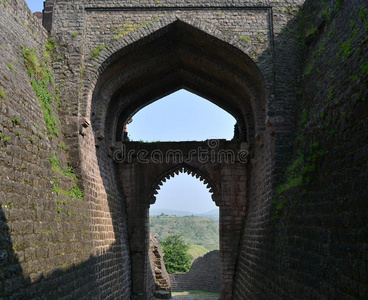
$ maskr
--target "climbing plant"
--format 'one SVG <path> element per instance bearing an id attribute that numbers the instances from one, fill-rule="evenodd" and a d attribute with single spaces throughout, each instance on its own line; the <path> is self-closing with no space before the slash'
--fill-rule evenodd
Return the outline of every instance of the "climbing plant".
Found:
<path id="1" fill-rule="evenodd" d="M 53 82 L 52 75 L 50 69 L 46 66 L 44 62 L 41 62 L 34 48 L 30 49 L 23 47 L 22 50 L 22 54 L 24 59 L 24 63 L 28 71 L 28 76 L 29 76 L 31 85 L 36 95 L 42 109 L 43 114 L 46 125 L 47 130 L 51 139 L 52 135 L 59 136 L 59 132 L 57 128 L 57 122 L 54 113 L 53 102 L 55 98 L 53 94 L 50 91 L 50 87 Z"/>

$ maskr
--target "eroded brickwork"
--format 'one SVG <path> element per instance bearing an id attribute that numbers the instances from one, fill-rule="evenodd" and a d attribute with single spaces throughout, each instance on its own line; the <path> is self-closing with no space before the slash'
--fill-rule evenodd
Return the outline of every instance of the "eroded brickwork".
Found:
<path id="1" fill-rule="evenodd" d="M 150 238 L 149 247 L 150 245 L 149 254 L 149 259 L 151 270 L 153 276 L 154 282 L 154 295 L 164 295 L 169 298 L 171 294 L 171 284 L 169 276 L 167 272 L 163 258 L 163 252 L 160 244 L 157 238 L 150 233 Z"/>

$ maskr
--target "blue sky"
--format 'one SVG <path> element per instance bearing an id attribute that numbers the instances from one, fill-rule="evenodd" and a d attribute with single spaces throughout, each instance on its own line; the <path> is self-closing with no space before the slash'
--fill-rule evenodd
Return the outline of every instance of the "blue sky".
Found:
<path id="1" fill-rule="evenodd" d="M 157 101 L 139 111 L 133 118 L 133 122 L 129 125 L 129 135 L 132 140 L 155 141 L 174 141 L 205 140 L 211 138 L 222 138 L 231 139 L 233 135 L 233 131 L 235 122 L 234 118 L 220 108 L 208 101 L 184 90 L 181 90 Z M 169 209 L 189 211 L 196 213 L 201 213 L 209 211 L 216 208 L 207 189 L 203 183 L 187 174 L 179 174 L 165 183 L 161 188 L 157 196 L 156 204 L 151 206 L 151 208 L 158 209 L 164 208 Z M 43 10 L 43 0 L 26 0 L 32 12 Z"/>
<path id="2" fill-rule="evenodd" d="M 185 90 L 181 90 L 161 99 L 142 109 L 133 117 L 133 121 L 129 126 L 129 136 L 132 140 L 155 141 L 172 141 L 205 140 L 211 138 L 224 138 L 229 139 L 233 138 L 235 120 L 232 116 L 217 106 L 206 100 Z M 186 174 L 180 174 L 167 181 L 161 188 L 156 198 L 156 203 L 150 208 L 159 209 L 169 209 L 189 211 L 196 213 L 201 213 L 209 211 L 216 208 L 210 194 L 204 184 L 196 178 Z"/>
<path id="3" fill-rule="evenodd" d="M 233 117 L 220 108 L 209 101 L 185 90 L 180 90 L 168 96 L 156 101 L 140 110 L 133 118 L 133 122 L 129 126 L 129 136 L 131 140 L 156 141 L 182 141 L 195 140 L 200 141 L 208 139 L 219 139 L 223 138 L 230 139 L 233 137 L 235 120 Z"/>
<path id="4" fill-rule="evenodd" d="M 32 12 L 41 11 L 43 10 L 43 2 L 45 1 L 39 0 L 26 0 L 27 3 Z"/>

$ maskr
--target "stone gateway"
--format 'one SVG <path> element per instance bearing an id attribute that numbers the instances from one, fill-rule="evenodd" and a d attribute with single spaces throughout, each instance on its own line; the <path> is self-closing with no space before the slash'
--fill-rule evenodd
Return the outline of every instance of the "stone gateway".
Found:
<path id="1" fill-rule="evenodd" d="M 0 3 L 0 299 L 153 299 L 155 284 L 149 260 L 149 209 L 162 182 L 177 172 L 187 172 L 206 182 L 220 211 L 221 300 L 270 299 L 368 299 L 367 253 L 368 229 L 368 147 L 367 143 L 368 117 L 367 87 L 368 83 L 368 10 L 366 0 L 197 0 L 148 1 L 114 0 L 46 0 L 42 19 L 31 13 L 24 0 L 7 0 Z M 124 127 L 134 114 L 145 106 L 180 89 L 186 89 L 209 100 L 231 114 L 237 121 L 237 139 L 232 141 L 214 140 L 195 142 L 144 144 L 124 141 Z"/>

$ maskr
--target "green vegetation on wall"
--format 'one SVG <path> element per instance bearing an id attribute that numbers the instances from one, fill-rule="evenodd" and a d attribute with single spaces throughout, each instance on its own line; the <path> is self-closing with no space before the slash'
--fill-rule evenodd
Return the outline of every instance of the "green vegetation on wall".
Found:
<path id="1" fill-rule="evenodd" d="M 276 189 L 275 193 L 276 197 L 274 198 L 273 203 L 275 206 L 275 213 L 272 218 L 274 220 L 278 220 L 282 216 L 285 207 L 289 200 L 296 204 L 298 199 L 293 199 L 291 194 L 286 194 L 286 192 L 290 191 L 294 188 L 298 187 L 302 187 L 308 184 L 312 181 L 314 172 L 317 170 L 317 162 L 319 158 L 325 155 L 325 150 L 321 149 L 319 141 L 314 143 L 310 144 L 308 149 L 307 149 L 306 153 L 298 152 L 296 158 L 293 159 L 289 167 L 285 171 L 283 181 Z M 305 193 L 307 192 L 306 188 L 301 192 Z"/>
<path id="2" fill-rule="evenodd" d="M 101 51 L 103 50 L 113 42 L 118 40 L 138 30 L 143 27 L 148 25 L 154 22 L 156 22 L 161 18 L 157 17 L 153 17 L 152 20 L 138 24 L 134 24 L 131 22 L 125 22 L 111 30 L 115 35 L 111 41 L 102 45 L 100 45 L 92 49 L 91 52 L 89 59 L 92 60 L 99 57 Z"/>
<path id="3" fill-rule="evenodd" d="M 276 209 L 272 220 L 279 220 L 286 212 L 285 207 L 289 204 L 295 204 L 300 200 L 294 196 L 308 193 L 308 186 L 314 179 L 319 163 L 320 158 L 325 155 L 326 151 L 323 147 L 329 147 L 325 143 L 322 147 L 316 140 L 324 141 L 324 138 L 335 137 L 339 132 L 339 127 L 335 125 L 340 115 L 345 117 L 347 113 L 342 107 L 344 100 L 339 96 L 343 93 L 341 84 L 336 84 L 340 78 L 342 74 L 346 75 L 345 67 L 353 58 L 362 63 L 350 77 L 350 83 L 343 87 L 359 91 L 359 83 L 367 77 L 368 71 L 368 64 L 364 58 L 364 54 L 368 37 L 367 33 L 368 27 L 367 8 L 360 7 L 359 16 L 346 22 L 340 30 L 346 30 L 348 37 L 340 40 L 336 39 L 336 31 L 339 30 L 335 18 L 340 11 L 343 1 L 335 0 L 331 6 L 331 1 L 324 0 L 315 5 L 320 8 L 319 20 L 324 20 L 318 23 L 318 28 L 316 27 L 315 16 L 311 14 L 305 15 L 301 12 L 298 17 L 304 32 L 302 36 L 303 46 L 307 52 L 304 74 L 309 80 L 320 79 L 313 84 L 322 91 L 319 95 L 319 100 L 324 101 L 324 105 L 319 107 L 313 106 L 308 107 L 309 101 L 302 108 L 298 123 L 299 128 L 296 135 L 294 158 L 285 170 L 282 181 L 276 188 L 273 203 Z M 333 65 L 334 71 L 329 74 L 323 73 L 324 65 Z M 355 96 L 360 101 L 364 101 L 358 92 Z M 323 89 L 320 85 L 322 82 L 321 78 L 325 78 Z M 301 88 L 300 97 L 304 93 Z"/>
<path id="4" fill-rule="evenodd" d="M 53 189 L 55 193 L 59 195 L 59 194 L 66 195 L 75 199 L 83 200 L 84 199 L 84 195 L 83 191 L 77 186 L 78 180 L 74 173 L 74 170 L 70 167 L 63 167 L 62 168 L 61 163 L 57 157 L 57 153 L 54 153 L 54 154 L 50 159 L 51 166 L 54 171 L 59 174 L 67 177 L 73 180 L 76 183 L 68 190 L 64 190 L 59 187 L 58 182 L 55 178 L 53 181 Z"/>
<path id="5" fill-rule="evenodd" d="M 29 76 L 31 85 L 36 95 L 41 107 L 43 113 L 44 119 L 48 133 L 51 139 L 52 135 L 59 136 L 59 132 L 57 128 L 57 123 L 54 112 L 53 103 L 55 99 L 54 95 L 49 91 L 52 87 L 53 82 L 52 75 L 50 69 L 46 66 L 46 62 L 41 62 L 38 56 L 37 57 L 36 49 L 30 49 L 23 47 L 22 50 L 22 54 L 24 59 L 24 63 L 28 71 L 28 76 Z"/>
<path id="6" fill-rule="evenodd" d="M 4 103 L 8 101 L 6 98 L 6 94 L 1 88 L 0 91 L 0 100 Z"/>
<path id="7" fill-rule="evenodd" d="M 58 124 L 55 115 L 54 109 L 55 105 L 54 102 L 58 103 L 57 91 L 54 87 L 54 83 L 50 67 L 50 61 L 56 48 L 54 40 L 52 38 L 47 41 L 43 55 L 44 59 L 41 60 L 34 48 L 31 49 L 22 47 L 22 54 L 24 59 L 24 63 L 27 69 L 31 85 L 36 95 L 42 110 L 47 132 L 50 139 L 54 136 L 59 137 Z M 53 184 L 53 191 L 58 195 L 63 195 L 81 200 L 84 199 L 84 193 L 78 186 L 78 180 L 71 167 L 63 167 L 57 156 L 58 152 L 54 152 L 49 159 L 52 169 L 59 175 L 67 177 L 74 181 L 74 185 L 67 190 L 60 188 L 58 179 L 55 178 L 52 180 Z M 65 145 L 63 142 L 60 147 L 65 150 Z M 34 143 L 34 138 L 30 137 L 30 142 Z M 61 207 L 57 207 L 57 212 L 61 212 Z M 38 125 L 34 124 L 35 128 L 39 129 Z M 41 133 L 38 137 L 42 138 Z"/>

